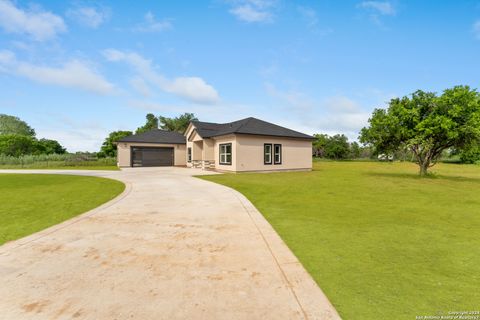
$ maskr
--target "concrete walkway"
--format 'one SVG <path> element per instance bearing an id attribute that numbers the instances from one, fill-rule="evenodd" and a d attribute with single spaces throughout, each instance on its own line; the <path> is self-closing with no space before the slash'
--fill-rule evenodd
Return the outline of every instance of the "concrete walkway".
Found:
<path id="1" fill-rule="evenodd" d="M 4 170 L 0 172 L 55 173 L 103 176 L 123 181 L 128 186 L 122 195 L 101 207 L 38 233 L 0 246 L 0 319 L 268 319 L 339 319 L 338 315 L 320 289 L 263 217 L 246 198 L 232 189 L 195 178 L 190 175 L 205 173 L 194 169 L 176 168 L 135 168 L 117 172 L 97 171 L 60 171 Z"/>

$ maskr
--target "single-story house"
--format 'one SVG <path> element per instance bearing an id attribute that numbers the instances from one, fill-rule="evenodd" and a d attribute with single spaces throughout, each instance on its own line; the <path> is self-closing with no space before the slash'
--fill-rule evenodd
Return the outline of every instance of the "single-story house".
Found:
<path id="1" fill-rule="evenodd" d="M 184 134 L 156 129 L 139 134 L 126 137 L 117 141 L 118 151 L 118 166 L 123 167 L 150 166 L 183 166 L 234 172 L 258 171 L 295 170 L 312 170 L 312 136 L 251 117 L 229 123 L 213 123 L 197 121 L 192 121 L 189 125 Z"/>

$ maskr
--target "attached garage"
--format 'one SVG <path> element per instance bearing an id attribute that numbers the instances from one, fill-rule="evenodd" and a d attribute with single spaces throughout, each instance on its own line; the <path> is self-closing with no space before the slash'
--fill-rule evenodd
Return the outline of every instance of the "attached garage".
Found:
<path id="1" fill-rule="evenodd" d="M 117 143 L 117 158 L 119 167 L 153 167 L 176 166 L 186 166 L 186 138 L 180 133 L 167 131 L 156 129 L 139 134 L 133 135 L 120 139 Z"/>
<path id="2" fill-rule="evenodd" d="M 141 167 L 164 166 L 174 166 L 174 148 L 166 147 L 139 147 L 131 146 L 131 167 Z"/>

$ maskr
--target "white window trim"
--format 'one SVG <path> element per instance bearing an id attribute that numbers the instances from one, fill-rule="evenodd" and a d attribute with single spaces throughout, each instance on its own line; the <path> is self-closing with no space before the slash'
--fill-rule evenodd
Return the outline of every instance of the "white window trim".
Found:
<path id="1" fill-rule="evenodd" d="M 273 151 L 273 161 L 275 165 L 279 165 L 282 164 L 282 144 L 274 144 Z M 276 151 L 277 147 L 279 147 L 279 152 Z M 277 162 L 277 154 L 279 159 Z"/>
<path id="2" fill-rule="evenodd" d="M 219 164 L 222 165 L 231 165 L 232 163 L 232 143 L 225 143 L 219 145 Z M 227 152 L 227 147 L 230 147 L 230 152 Z M 227 161 L 227 157 L 230 156 L 230 162 Z"/>
<path id="3" fill-rule="evenodd" d="M 264 161 L 264 165 L 271 165 L 273 162 L 273 148 L 272 144 L 268 143 L 265 143 L 264 146 L 264 152 L 263 157 Z M 268 161 L 266 161 L 266 157 L 268 154 Z M 269 150 L 267 153 L 267 146 Z"/>

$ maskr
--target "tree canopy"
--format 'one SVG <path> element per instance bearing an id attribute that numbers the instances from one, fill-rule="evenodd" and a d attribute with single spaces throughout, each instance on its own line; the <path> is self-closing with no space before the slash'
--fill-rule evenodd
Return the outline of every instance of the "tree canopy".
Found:
<path id="1" fill-rule="evenodd" d="M 137 127 L 136 134 L 142 133 L 153 129 L 158 129 L 159 127 L 159 121 L 157 117 L 153 114 L 152 113 L 148 113 L 146 116 L 146 121 L 145 125 L 142 126 L 138 128 Z"/>
<path id="2" fill-rule="evenodd" d="M 0 154 L 8 156 L 12 156 L 16 157 L 28 154 L 32 154 L 36 153 L 37 149 L 37 144 L 36 146 L 37 141 L 33 137 L 29 136 L 14 134 L 2 134 L 0 137 Z"/>
<path id="3" fill-rule="evenodd" d="M 172 131 L 176 131 L 182 133 L 186 130 L 188 126 L 191 121 L 198 120 L 193 113 L 184 113 L 179 116 L 174 118 L 170 118 L 161 116 L 159 117 L 160 123 L 160 128 L 164 130 Z"/>
<path id="4" fill-rule="evenodd" d="M 459 156 L 461 162 L 464 163 L 476 163 L 480 161 L 480 144 L 475 144 L 468 148 L 466 148 L 460 151 Z"/>
<path id="5" fill-rule="evenodd" d="M 414 154 L 421 175 L 425 175 L 430 167 L 434 165 L 444 150 L 451 148 L 462 150 L 470 148 L 480 140 L 480 96 L 477 91 L 467 86 L 457 86 L 444 90 L 442 94 L 438 95 L 432 92 L 417 91 L 409 96 L 392 99 L 387 109 L 375 109 L 369 121 L 369 126 L 362 129 L 360 135 L 360 141 L 365 144 L 373 146 L 377 153 L 392 153 L 401 149 L 408 148 Z"/>
<path id="6" fill-rule="evenodd" d="M 187 128 L 190 122 L 194 120 L 198 120 L 193 113 L 185 113 L 173 118 L 161 116 L 157 117 L 153 114 L 150 113 L 146 115 L 146 124 L 136 129 L 136 134 L 142 133 L 146 131 L 159 128 L 163 130 L 171 131 L 175 131 L 183 133 Z"/>
<path id="7" fill-rule="evenodd" d="M 117 145 L 114 143 L 118 141 L 118 140 L 122 138 L 134 134 L 130 131 L 114 131 L 113 133 L 112 131 L 104 141 L 101 147 L 101 149 L 98 155 L 98 156 L 103 157 L 115 157 L 117 154 Z"/>
<path id="8" fill-rule="evenodd" d="M 58 141 L 47 139 L 43 139 L 37 140 L 34 129 L 29 126 L 28 124 L 17 117 L 3 114 L 0 114 L 0 155 L 14 156 L 16 157 L 25 155 L 36 154 L 62 154 L 66 152 L 65 148 L 62 147 Z"/>
<path id="9" fill-rule="evenodd" d="M 325 148 L 325 157 L 332 159 L 347 159 L 350 155 L 350 146 L 348 142 L 348 138 L 344 135 L 337 134 L 329 138 L 326 143 Z"/>
<path id="10" fill-rule="evenodd" d="M 325 147 L 328 141 L 329 137 L 327 134 L 314 134 L 313 136 L 315 139 L 312 144 L 313 150 L 313 154 L 318 157 L 325 157 Z"/>
<path id="11" fill-rule="evenodd" d="M 35 137 L 35 133 L 34 129 L 30 127 L 27 123 L 21 120 L 17 117 L 4 114 L 0 114 L 0 135 L 11 135 L 11 134 L 31 137 Z"/>
<path id="12" fill-rule="evenodd" d="M 346 135 L 340 134 L 330 136 L 326 134 L 314 134 L 315 139 L 312 144 L 314 156 L 318 157 L 338 160 L 355 158 L 359 158 L 362 152 L 362 148 L 355 142 L 350 143 Z"/>
<path id="13" fill-rule="evenodd" d="M 49 139 L 41 138 L 43 139 L 38 140 L 36 144 L 37 144 L 37 149 L 36 153 L 45 154 L 62 154 L 66 153 L 66 149 L 63 147 L 61 145 L 58 141 Z"/>

